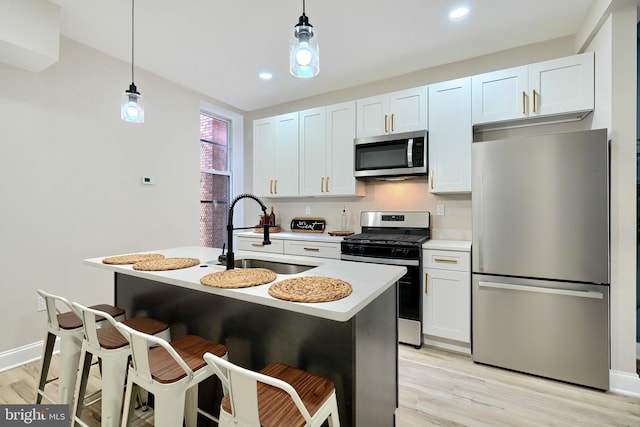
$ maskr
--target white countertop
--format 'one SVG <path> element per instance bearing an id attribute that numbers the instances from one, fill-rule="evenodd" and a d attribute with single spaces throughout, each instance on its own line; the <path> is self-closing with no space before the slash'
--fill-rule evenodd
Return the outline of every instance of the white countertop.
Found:
<path id="1" fill-rule="evenodd" d="M 456 240 L 429 240 L 422 245 L 423 249 L 444 250 L 460 251 L 464 251 L 469 252 L 471 248 L 472 241 Z"/>
<path id="2" fill-rule="evenodd" d="M 235 251 L 235 259 L 251 258 L 317 266 L 300 274 L 278 275 L 275 281 L 304 276 L 319 276 L 337 278 L 352 284 L 352 294 L 342 299 L 333 302 L 313 303 L 298 303 L 281 300 L 271 297 L 268 293 L 269 284 L 239 289 L 224 289 L 201 285 L 200 278 L 207 274 L 224 270 L 224 266 L 216 264 L 220 249 L 193 246 L 149 251 L 153 253 L 160 253 L 168 257 L 184 257 L 199 258 L 200 266 L 176 270 L 153 272 L 134 270 L 131 265 L 113 265 L 103 264 L 102 259 L 111 255 L 83 260 L 85 264 L 111 271 L 191 289 L 314 316 L 342 322 L 347 321 L 390 287 L 406 273 L 405 267 L 345 261 L 330 259 L 241 251 Z"/>

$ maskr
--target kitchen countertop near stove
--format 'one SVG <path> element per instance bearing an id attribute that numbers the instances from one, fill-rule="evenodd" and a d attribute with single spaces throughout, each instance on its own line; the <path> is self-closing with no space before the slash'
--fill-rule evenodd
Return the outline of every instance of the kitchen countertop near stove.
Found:
<path id="1" fill-rule="evenodd" d="M 278 274 L 275 282 L 295 277 L 310 276 L 320 276 L 340 279 L 352 284 L 352 294 L 344 298 L 333 302 L 311 303 L 298 303 L 276 299 L 268 294 L 269 285 L 264 285 L 238 289 L 224 289 L 201 285 L 200 278 L 206 274 L 225 270 L 225 266 L 217 265 L 217 257 L 221 253 L 221 249 L 192 246 L 157 250 L 148 252 L 163 254 L 167 257 L 185 257 L 198 258 L 202 267 L 198 266 L 178 270 L 160 271 L 146 271 L 134 270 L 131 265 L 110 265 L 102 263 L 102 257 L 83 260 L 85 264 L 91 266 L 114 272 L 190 289 L 309 315 L 342 322 L 349 320 L 399 280 L 406 272 L 406 267 L 345 261 L 326 258 L 314 258 L 299 256 L 241 251 L 234 251 L 236 260 L 244 258 L 253 258 L 288 263 L 312 265 L 316 267 L 298 274 Z"/>
<path id="2" fill-rule="evenodd" d="M 433 239 L 424 243 L 422 246 L 423 249 L 441 250 L 460 251 L 464 251 L 468 252 L 471 250 L 471 246 L 472 242 L 463 240 L 441 240 Z"/>

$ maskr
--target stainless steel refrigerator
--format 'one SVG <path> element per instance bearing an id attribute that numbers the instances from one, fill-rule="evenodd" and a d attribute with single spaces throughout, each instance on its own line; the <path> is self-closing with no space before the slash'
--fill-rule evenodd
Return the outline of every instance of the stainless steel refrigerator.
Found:
<path id="1" fill-rule="evenodd" d="M 609 147 L 606 129 L 539 136 L 474 143 L 472 149 L 473 186 L 472 191 L 473 236 L 472 257 L 472 353 L 473 361 L 601 389 L 609 389 L 609 292 L 610 274 L 609 241 Z"/>

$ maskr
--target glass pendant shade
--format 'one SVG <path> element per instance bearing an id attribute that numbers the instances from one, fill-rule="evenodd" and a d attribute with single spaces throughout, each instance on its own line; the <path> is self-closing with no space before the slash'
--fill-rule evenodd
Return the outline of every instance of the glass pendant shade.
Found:
<path id="1" fill-rule="evenodd" d="M 315 76 L 319 73 L 319 50 L 317 33 L 309 23 L 307 18 L 304 14 L 300 17 L 298 25 L 296 25 L 290 45 L 290 71 L 293 76 L 304 78 L 309 78 Z"/>
<path id="2" fill-rule="evenodd" d="M 143 97 L 137 90 L 136 86 L 132 83 L 129 88 L 123 93 L 121 105 L 121 118 L 126 121 L 137 123 L 144 123 L 144 114 Z"/>

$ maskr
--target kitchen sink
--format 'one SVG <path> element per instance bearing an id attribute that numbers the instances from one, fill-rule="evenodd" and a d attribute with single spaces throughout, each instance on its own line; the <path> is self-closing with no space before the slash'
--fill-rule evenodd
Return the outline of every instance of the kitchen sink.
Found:
<path id="1" fill-rule="evenodd" d="M 273 271 L 277 274 L 297 274 L 314 268 L 316 266 L 310 265 L 297 264 L 282 262 L 272 261 L 250 258 L 245 258 L 243 259 L 236 259 L 234 263 L 235 268 L 265 268 Z"/>

